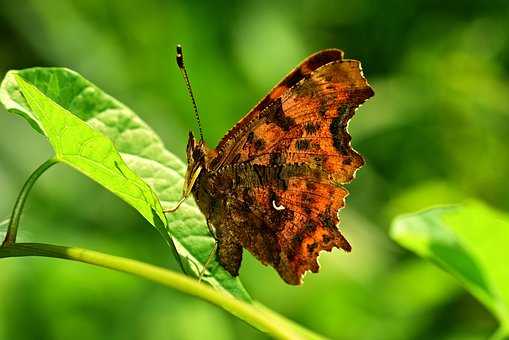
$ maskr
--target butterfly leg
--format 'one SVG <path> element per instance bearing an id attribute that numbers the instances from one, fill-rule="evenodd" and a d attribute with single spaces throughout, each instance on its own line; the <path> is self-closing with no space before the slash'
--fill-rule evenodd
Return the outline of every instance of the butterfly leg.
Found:
<path id="1" fill-rule="evenodd" d="M 164 213 L 172 213 L 176 211 L 180 206 L 191 194 L 196 181 L 202 170 L 202 165 L 193 161 L 188 167 L 185 175 L 184 182 L 181 199 L 177 202 L 176 206 L 172 208 L 164 210 Z M 192 134 L 190 134 L 190 138 L 192 138 Z"/>
<path id="2" fill-rule="evenodd" d="M 218 245 L 216 233 L 216 230 L 212 224 L 207 220 L 207 225 L 209 232 L 214 238 L 215 242 L 214 241 L 214 246 L 200 272 L 198 278 L 200 282 L 207 268 L 210 264 L 212 260 L 215 256 L 217 253 Z"/>
<path id="3" fill-rule="evenodd" d="M 208 266 L 209 266 L 212 260 L 216 255 L 217 254 L 218 244 L 215 240 L 213 248 L 208 257 L 205 263 L 199 273 L 198 279 L 199 283 L 202 279 Z"/>
<path id="4" fill-rule="evenodd" d="M 172 213 L 176 211 L 180 206 L 187 198 L 187 196 L 183 196 L 177 203 L 175 207 L 163 210 L 164 213 Z"/>
<path id="5" fill-rule="evenodd" d="M 207 220 L 207 225 L 210 235 L 214 237 L 215 240 L 217 240 L 217 236 L 215 227 Z"/>

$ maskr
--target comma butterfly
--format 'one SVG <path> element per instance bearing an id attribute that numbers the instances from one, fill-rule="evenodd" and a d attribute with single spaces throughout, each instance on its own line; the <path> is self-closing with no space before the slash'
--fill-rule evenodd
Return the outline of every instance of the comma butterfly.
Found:
<path id="1" fill-rule="evenodd" d="M 222 138 L 215 150 L 205 146 L 200 126 L 200 140 L 196 140 L 190 132 L 187 148 L 188 167 L 183 190 L 183 197 L 172 211 L 176 210 L 182 201 L 192 193 L 199 207 L 205 216 L 216 241 L 218 260 L 231 275 L 238 276 L 244 247 L 263 263 L 273 266 L 288 284 L 300 284 L 305 271 L 317 272 L 319 268 L 317 258 L 321 250 L 331 251 L 334 246 L 350 252 L 351 246 L 338 229 L 338 210 L 344 206 L 344 200 L 348 193 L 342 185 L 352 180 L 357 169 L 364 164 L 363 158 L 351 146 L 347 126 L 357 107 L 375 94 L 363 76 L 359 61 L 343 59 L 343 51 L 336 49 L 326 49 L 311 55 L 288 75 Z M 185 78 L 199 122 L 196 106 L 183 60 L 182 49 L 177 45 L 177 62 Z"/>

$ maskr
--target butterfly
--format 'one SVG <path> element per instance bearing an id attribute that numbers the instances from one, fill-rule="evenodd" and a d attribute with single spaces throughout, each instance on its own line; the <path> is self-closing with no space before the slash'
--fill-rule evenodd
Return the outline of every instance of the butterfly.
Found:
<path id="1" fill-rule="evenodd" d="M 172 212 L 189 196 L 193 195 L 200 209 L 205 216 L 211 232 L 216 240 L 218 261 L 233 276 L 238 276 L 244 247 L 264 264 L 275 268 L 285 282 L 296 285 L 301 283 L 303 275 L 306 271 L 318 272 L 318 255 L 322 250 L 331 251 L 334 246 L 349 252 L 352 248 L 338 228 L 338 210 L 342 208 L 348 192 L 343 186 L 354 178 L 356 172 L 364 163 L 362 156 L 351 148 L 347 125 L 358 107 L 375 93 L 363 75 L 360 62 L 343 58 L 343 51 L 336 49 L 326 49 L 311 55 L 292 71 L 277 85 L 223 137 L 215 149 L 209 148 L 204 142 L 201 127 L 199 141 L 190 132 L 187 147 L 188 165 L 182 198 Z M 199 124 L 199 118 L 184 63 L 181 46 L 177 46 L 177 63 L 185 78 Z"/>

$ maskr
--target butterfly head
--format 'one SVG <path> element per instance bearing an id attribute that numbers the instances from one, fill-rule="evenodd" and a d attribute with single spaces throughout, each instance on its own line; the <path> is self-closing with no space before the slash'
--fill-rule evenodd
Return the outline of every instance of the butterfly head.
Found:
<path id="1" fill-rule="evenodd" d="M 185 179 L 184 191 L 183 193 L 185 197 L 189 196 L 196 181 L 201 172 L 205 167 L 205 163 L 206 147 L 202 139 L 197 141 L 192 133 L 190 131 L 187 147 L 187 155 L 188 165 L 186 174 Z"/>

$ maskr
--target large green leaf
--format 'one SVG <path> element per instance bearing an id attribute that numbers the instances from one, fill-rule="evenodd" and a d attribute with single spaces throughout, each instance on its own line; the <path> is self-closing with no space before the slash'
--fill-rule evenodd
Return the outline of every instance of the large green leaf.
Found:
<path id="1" fill-rule="evenodd" d="M 399 244 L 423 257 L 432 261 L 451 274 L 462 283 L 465 288 L 488 308 L 497 318 L 501 324 L 500 337 L 504 334 L 509 335 L 509 267 L 507 263 L 507 248 L 509 244 L 509 216 L 494 210 L 479 202 L 469 202 L 464 205 L 458 206 L 439 207 L 414 214 L 400 216 L 395 219 L 391 227 L 391 235 Z"/>
<path id="2" fill-rule="evenodd" d="M 114 193 L 136 209 L 154 226 L 159 226 L 161 222 L 157 223 L 157 218 L 162 221 L 166 220 L 161 205 L 150 187 L 130 169 L 126 166 L 110 139 L 100 132 L 90 127 L 84 122 L 51 100 L 47 99 L 42 92 L 19 76 L 15 75 L 17 83 L 28 105 L 32 109 L 34 118 L 38 119 L 42 131 L 48 138 L 56 154 L 56 159 L 67 164 L 83 173 Z"/>
<path id="3" fill-rule="evenodd" d="M 215 241 L 210 235 L 203 216 L 192 199 L 185 202 L 177 212 L 165 218 L 161 207 L 172 207 L 179 198 L 182 190 L 185 164 L 165 149 L 161 139 L 140 118 L 124 105 L 105 93 L 75 72 L 64 68 L 34 68 L 8 72 L 0 88 L 0 100 L 9 111 L 23 116 L 36 130 L 48 138 L 55 151 L 57 159 L 73 167 L 99 183 L 134 207 L 174 245 L 186 272 L 198 274 L 209 256 Z M 219 289 L 229 292 L 239 298 L 246 300 L 250 299 L 238 278 L 232 278 L 216 260 L 209 264 L 204 280 Z"/>

